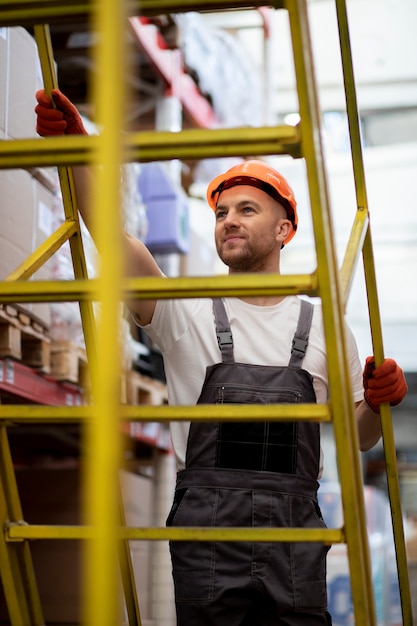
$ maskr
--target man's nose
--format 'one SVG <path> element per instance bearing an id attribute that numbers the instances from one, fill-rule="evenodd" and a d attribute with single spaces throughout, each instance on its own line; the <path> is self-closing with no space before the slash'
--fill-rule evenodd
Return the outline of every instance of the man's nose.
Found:
<path id="1" fill-rule="evenodd" d="M 225 228 L 229 228 L 234 227 L 239 225 L 238 214 L 236 210 L 230 209 L 228 211 L 224 221 L 224 224 Z"/>

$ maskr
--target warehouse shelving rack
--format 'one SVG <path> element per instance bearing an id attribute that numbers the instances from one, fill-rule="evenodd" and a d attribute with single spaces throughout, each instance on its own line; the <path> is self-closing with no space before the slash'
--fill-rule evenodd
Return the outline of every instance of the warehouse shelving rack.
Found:
<path id="1" fill-rule="evenodd" d="M 0 405 L 0 482 L 0 520 L 4 529 L 0 539 L 0 572 L 12 626 L 42 625 L 44 620 L 30 553 L 32 539 L 86 539 L 84 620 L 87 625 L 114 626 L 118 619 L 118 593 L 116 555 L 119 551 L 129 624 L 140 624 L 140 611 L 133 589 L 128 540 L 189 540 L 317 541 L 347 544 L 356 624 L 376 625 L 358 446 L 346 353 L 343 318 L 354 271 L 362 255 L 365 272 L 372 337 L 377 363 L 384 357 L 359 128 L 345 0 L 336 0 L 357 201 L 349 240 L 341 269 L 337 265 L 320 130 L 320 119 L 306 0 L 274 0 L 272 8 L 289 12 L 301 122 L 297 127 L 278 126 L 263 128 L 186 130 L 179 133 L 159 132 L 124 133 L 122 116 L 124 96 L 122 84 L 125 19 L 138 14 L 149 16 L 166 13 L 251 8 L 265 4 L 254 0 L 143 0 L 138 2 L 31 0 L 16 0 L 13 4 L 0 0 L 0 25 L 34 25 L 47 91 L 56 83 L 47 25 L 74 16 L 90 16 L 92 29 L 101 34 L 95 54 L 98 67 L 107 68 L 94 79 L 92 93 L 101 134 L 88 137 L 75 136 L 0 142 L 0 168 L 58 166 L 64 200 L 65 220 L 62 226 L 0 285 L 1 303 L 77 301 L 80 307 L 92 380 L 92 401 L 83 407 Z M 129 528 L 124 523 L 117 476 L 120 463 L 119 427 L 121 421 L 212 420 L 215 413 L 217 420 L 299 419 L 333 423 L 343 501 L 344 527 L 336 529 Z M 146 161 L 227 156 L 282 155 L 305 158 L 318 266 L 314 273 L 288 276 L 227 276 L 161 279 L 122 279 L 122 252 L 116 244 L 111 255 L 104 253 L 118 227 L 119 163 L 130 160 Z M 330 397 L 329 405 L 261 406 L 122 406 L 120 402 L 118 329 L 120 300 L 127 295 L 139 298 L 176 298 L 280 294 L 302 294 L 321 297 L 328 354 Z M 30 526 L 23 519 L 7 437 L 7 424 L 80 422 L 86 431 L 85 478 L 85 525 L 74 527 Z M 100 276 L 91 280 L 87 276 L 71 168 L 79 164 L 100 165 L 91 198 L 96 211 L 95 238 L 101 257 Z M 402 604 L 404 625 L 412 626 L 412 617 L 390 409 L 384 405 L 381 414 Z M 66 241 L 71 243 L 75 280 L 62 282 L 26 280 Z M 96 321 L 92 302 L 100 302 L 100 316 Z"/>

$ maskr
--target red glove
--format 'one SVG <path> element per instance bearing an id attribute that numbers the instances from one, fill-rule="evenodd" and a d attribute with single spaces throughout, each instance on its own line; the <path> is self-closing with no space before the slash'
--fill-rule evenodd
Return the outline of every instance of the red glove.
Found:
<path id="1" fill-rule="evenodd" d="M 44 136 L 49 136 L 69 134 L 88 134 L 84 126 L 80 115 L 77 109 L 67 97 L 59 89 L 53 89 L 52 92 L 53 101 L 56 107 L 54 109 L 51 99 L 43 89 L 36 92 L 36 98 L 38 102 L 35 111 L 37 118 L 36 130 L 39 135 Z"/>
<path id="2" fill-rule="evenodd" d="M 392 406 L 398 405 L 406 395 L 408 389 L 404 374 L 402 370 L 398 365 L 395 360 L 389 358 L 384 360 L 382 364 L 377 367 L 375 365 L 374 357 L 367 357 L 363 373 L 363 383 L 365 394 L 365 399 L 367 403 L 374 412 L 379 413 L 379 404 L 387 402 Z"/>

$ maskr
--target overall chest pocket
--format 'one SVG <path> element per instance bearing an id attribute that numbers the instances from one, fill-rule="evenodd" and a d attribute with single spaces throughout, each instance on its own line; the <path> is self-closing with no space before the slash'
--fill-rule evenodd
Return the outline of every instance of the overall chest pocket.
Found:
<path id="1" fill-rule="evenodd" d="M 194 424 L 192 441 L 197 443 L 198 457 L 204 447 L 212 448 L 214 466 L 221 468 L 276 472 L 291 474 L 296 474 L 300 429 L 300 422 L 286 421 L 258 421 L 249 422 L 222 422 L 213 424 L 209 434 L 206 426 Z M 310 376 L 307 371 L 287 367 L 255 366 L 244 364 L 227 364 L 221 363 L 208 368 L 205 382 L 198 402 L 220 404 L 293 404 L 305 402 L 315 403 L 315 396 Z"/>
<path id="2" fill-rule="evenodd" d="M 235 382 L 222 384 L 216 386 L 216 394 L 218 404 L 228 403 L 239 404 L 265 404 L 288 403 L 300 403 L 302 396 L 299 390 L 295 389 L 278 387 L 270 388 L 256 385 L 240 384 Z"/>
<path id="3" fill-rule="evenodd" d="M 222 422 L 218 426 L 218 436 L 216 444 L 216 466 L 220 468 L 241 469 L 287 473 L 296 473 L 297 457 L 298 424 L 293 422 Z"/>

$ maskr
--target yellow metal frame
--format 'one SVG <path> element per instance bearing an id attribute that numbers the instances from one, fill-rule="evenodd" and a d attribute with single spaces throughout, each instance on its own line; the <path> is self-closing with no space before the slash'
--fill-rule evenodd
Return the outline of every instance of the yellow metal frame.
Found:
<path id="1" fill-rule="evenodd" d="M 5 529 L 0 538 L 0 574 L 7 597 L 12 626 L 39 626 L 44 622 L 30 557 L 29 541 L 36 539 L 87 539 L 84 620 L 87 625 L 112 626 L 117 623 L 117 555 L 121 564 L 130 624 L 140 624 L 139 608 L 133 590 L 128 540 L 315 541 L 347 544 L 356 624 L 376 625 L 357 436 L 344 333 L 344 312 L 356 266 L 362 253 L 367 287 L 373 344 L 377 362 L 384 358 L 357 112 L 345 0 L 336 0 L 358 206 L 342 267 L 338 271 L 320 133 L 320 112 L 318 106 L 306 0 L 272 1 L 274 8 L 289 11 L 301 122 L 297 128 L 286 127 L 123 134 L 122 115 L 124 96 L 120 78 L 124 60 L 123 25 L 128 15 L 264 6 L 263 1 L 179 0 L 143 0 L 125 4 L 108 0 L 94 2 L 46 0 L 15 0 L 13 4 L 0 0 L 0 25 L 34 25 L 47 91 L 56 86 L 47 24 L 76 15 L 90 15 L 93 29 L 101 33 L 95 59 L 98 66 L 107 68 L 92 84 L 92 100 L 97 105 L 99 126 L 104 129 L 99 136 L 7 141 L 0 143 L 0 168 L 58 165 L 65 211 L 65 223 L 0 285 L 0 302 L 79 301 L 92 377 L 92 403 L 82 407 L 0 406 L 1 466 L 0 521 Z M 333 422 L 345 518 L 343 529 L 282 529 L 126 528 L 121 510 L 118 471 L 120 464 L 120 421 L 212 420 L 214 412 L 217 420 L 294 419 Z M 166 278 L 122 279 L 120 243 L 113 237 L 118 230 L 119 164 L 131 160 L 143 161 L 224 156 L 287 154 L 306 159 L 318 268 L 313 274 L 290 276 L 222 276 L 206 278 Z M 119 303 L 127 294 L 139 298 L 175 298 L 276 294 L 306 294 L 322 298 L 329 371 L 330 400 L 328 405 L 217 406 L 176 407 L 120 406 L 120 373 L 118 335 Z M 86 433 L 85 525 L 74 527 L 24 524 L 7 441 L 7 423 L 38 423 L 83 423 Z M 102 254 L 100 277 L 88 281 L 70 165 L 99 164 L 98 182 L 94 185 L 92 202 L 96 210 L 95 238 L 99 251 L 111 246 L 112 254 Z M 404 626 L 413 626 L 392 428 L 389 406 L 382 407 L 383 434 L 398 565 Z M 26 281 L 67 239 L 71 246 L 75 279 L 64 284 L 51 281 Z M 92 301 L 100 302 L 99 320 L 94 319 Z"/>

